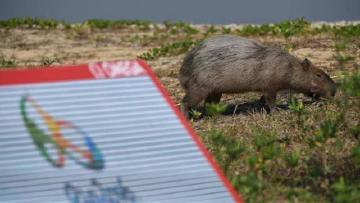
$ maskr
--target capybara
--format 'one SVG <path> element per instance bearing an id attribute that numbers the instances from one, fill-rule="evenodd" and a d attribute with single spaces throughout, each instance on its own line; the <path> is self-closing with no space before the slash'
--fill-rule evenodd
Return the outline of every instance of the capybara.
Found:
<path id="1" fill-rule="evenodd" d="M 179 78 L 180 82 L 186 93 L 182 101 L 181 111 L 188 117 L 188 109 L 197 106 L 201 101 L 218 103 L 223 93 L 239 93 L 253 91 L 262 92 L 265 104 L 270 109 L 275 108 L 276 95 L 278 91 L 290 89 L 310 96 L 319 97 L 330 98 L 334 96 L 336 92 L 336 86 L 333 80 L 323 71 L 310 62 L 308 59 L 301 60 L 277 47 L 266 47 L 254 41 L 242 37 L 227 35 L 223 35 L 210 38 L 201 42 L 192 49 L 185 57 L 180 70 Z"/>

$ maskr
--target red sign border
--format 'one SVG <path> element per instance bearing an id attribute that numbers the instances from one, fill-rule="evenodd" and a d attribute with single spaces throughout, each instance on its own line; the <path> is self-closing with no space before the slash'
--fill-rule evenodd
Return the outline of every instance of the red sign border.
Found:
<path id="1" fill-rule="evenodd" d="M 71 81 L 91 79 L 97 79 L 95 75 L 90 70 L 88 64 L 82 64 L 80 65 L 65 65 L 50 67 L 35 67 L 28 69 L 0 70 L 0 86 L 15 85 L 24 84 L 43 83 L 67 81 Z M 219 167 L 210 153 L 201 141 L 199 137 L 191 127 L 187 120 L 180 111 L 174 102 L 170 97 L 167 91 L 158 79 L 148 64 L 142 60 L 136 60 L 144 69 L 168 104 L 187 131 L 191 138 L 196 144 L 201 152 L 206 158 L 208 162 L 211 166 L 230 193 L 235 202 L 239 203 L 243 203 L 242 199 L 232 186 Z"/>

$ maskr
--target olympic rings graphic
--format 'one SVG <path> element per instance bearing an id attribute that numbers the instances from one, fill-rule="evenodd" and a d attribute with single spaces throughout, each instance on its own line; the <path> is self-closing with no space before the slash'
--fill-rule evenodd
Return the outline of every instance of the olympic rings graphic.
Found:
<path id="1" fill-rule="evenodd" d="M 65 166 L 65 155 L 86 168 L 96 170 L 100 170 L 104 168 L 104 160 L 102 154 L 93 141 L 90 136 L 79 127 L 67 121 L 56 119 L 48 113 L 32 98 L 28 95 L 21 96 L 20 104 L 21 114 L 27 130 L 32 137 L 34 143 L 44 158 L 54 166 L 59 168 Z M 61 129 L 71 129 L 76 134 L 82 136 L 83 141 L 87 148 L 88 149 L 82 149 L 71 142 L 63 136 Z M 42 119 L 46 125 L 51 136 L 39 128 L 33 119 L 29 117 L 26 110 L 27 106 L 31 106 Z M 50 143 L 57 151 L 57 159 L 53 158 L 49 152 L 47 147 Z"/>

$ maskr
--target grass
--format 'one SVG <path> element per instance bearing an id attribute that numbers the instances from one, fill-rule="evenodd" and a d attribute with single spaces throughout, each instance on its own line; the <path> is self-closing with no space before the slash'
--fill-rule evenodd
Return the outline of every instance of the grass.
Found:
<path id="1" fill-rule="evenodd" d="M 199 32 L 199 30 L 193 27 L 188 23 L 183 22 L 179 21 L 173 23 L 169 21 L 166 21 L 163 23 L 168 31 L 170 31 L 171 34 L 175 35 L 181 33 L 186 33 L 187 35 L 191 35 L 198 34 Z"/>
<path id="2" fill-rule="evenodd" d="M 359 25 L 350 25 L 338 26 L 325 24 L 316 28 L 303 18 L 270 24 L 231 27 L 219 25 L 196 26 L 182 22 L 165 22 L 161 24 L 155 24 L 149 21 L 135 20 L 110 20 L 94 19 L 75 24 L 56 20 L 24 18 L 0 21 L 0 53 L 15 53 L 12 58 L 0 54 L 0 66 L 5 67 L 28 64 L 46 66 L 61 62 L 65 64 L 82 63 L 97 60 L 113 60 L 117 58 L 129 58 L 138 56 L 149 63 L 174 100 L 179 104 L 183 93 L 178 81 L 177 74 L 184 54 L 200 41 L 207 37 L 220 34 L 230 34 L 246 36 L 268 45 L 276 45 L 301 58 L 306 56 L 335 78 L 340 87 L 335 100 L 314 102 L 299 95 L 293 95 L 290 100 L 284 95 L 279 94 L 278 102 L 287 107 L 271 114 L 260 112 L 251 107 L 251 103 L 261 96 L 254 93 L 231 95 L 224 95 L 219 104 L 206 104 L 203 112 L 192 110 L 192 125 L 234 186 L 247 202 L 359 202 L 360 180 L 360 93 L 359 50 L 360 46 Z M 228 104 L 237 106 L 228 116 L 223 113 Z M 15 44 L 21 38 L 29 44 L 37 45 L 23 47 Z"/>
<path id="3" fill-rule="evenodd" d="M 92 28 L 103 29 L 112 28 L 116 29 L 117 28 L 122 28 L 126 27 L 130 25 L 134 25 L 140 27 L 144 29 L 148 29 L 151 22 L 144 20 L 117 20 L 95 19 L 90 19 L 81 23 L 74 23 L 72 24 L 64 21 L 60 21 L 53 19 L 34 18 L 30 17 L 23 18 L 11 18 L 7 20 L 0 20 L 0 27 L 5 28 L 14 28 L 18 27 L 31 28 L 36 28 L 47 29 L 45 28 L 53 29 L 62 24 L 64 27 L 69 29 L 75 26 L 71 25 L 82 26 L 88 26 Z"/>
<path id="4" fill-rule="evenodd" d="M 192 36 L 201 32 L 202 31 L 196 29 L 185 23 L 178 22 L 174 24 L 167 22 L 163 22 L 168 31 L 169 29 L 171 34 L 178 34 L 185 33 L 198 41 L 200 41 L 214 34 L 236 34 L 242 36 L 272 36 L 283 37 L 286 39 L 296 36 L 312 35 L 324 33 L 333 35 L 337 37 L 346 39 L 360 36 L 360 25 L 333 26 L 328 26 L 324 25 L 320 28 L 312 28 L 310 23 L 303 18 L 292 20 L 287 20 L 274 24 L 252 25 L 247 25 L 242 28 L 235 31 L 228 27 L 223 26 L 219 29 L 212 25 L 213 26 L 208 27 L 206 31 L 202 33 L 202 37 L 197 36 Z M 168 55 L 164 52 L 171 52 L 171 48 L 168 49 L 163 47 L 157 47 L 142 54 L 139 57 L 146 60 L 153 60 L 159 57 Z M 339 53 L 334 56 L 339 62 L 342 65 L 355 58 Z M 285 47 L 286 50 L 292 50 L 296 45 L 289 43 Z M 178 55 L 189 50 L 193 46 L 185 46 L 182 52 L 177 52 Z M 157 52 L 162 52 L 162 54 L 155 56 Z M 171 44 L 164 47 L 172 46 Z M 340 43 L 338 46 L 342 46 Z"/>
<path id="5" fill-rule="evenodd" d="M 236 188 L 244 197 L 246 202 L 277 202 L 278 193 L 286 197 L 288 201 L 311 202 L 325 201 L 346 202 L 360 202 L 360 141 L 359 137 L 360 105 L 360 71 L 343 79 L 341 88 L 344 92 L 344 96 L 333 102 L 337 111 L 330 114 L 328 112 L 318 111 L 311 114 L 305 114 L 303 104 L 294 100 L 289 107 L 293 112 L 295 119 L 302 115 L 304 124 L 309 127 L 305 132 L 301 126 L 293 126 L 299 130 L 293 130 L 294 135 L 289 139 L 279 139 L 279 131 L 275 128 L 269 129 L 259 125 L 250 125 L 250 132 L 247 136 L 249 140 L 239 139 L 236 129 L 226 128 L 219 129 L 213 128 L 201 134 L 203 139 L 228 177 Z M 313 123 L 315 117 L 323 118 Z M 300 144 L 295 137 L 301 137 Z M 275 193 L 269 198 L 269 191 Z M 344 171 L 339 169 L 345 167 Z M 349 118 L 350 114 L 354 116 Z M 328 115 L 324 117 L 324 113 Z"/>
<path id="6" fill-rule="evenodd" d="M 63 22 L 65 21 L 60 21 L 53 19 L 34 18 L 30 17 L 26 17 L 24 18 L 11 18 L 7 20 L 0 20 L 0 27 L 7 28 L 14 28 L 18 27 L 31 28 L 43 28 L 41 29 L 50 28 L 56 28 L 59 24 L 63 24 L 67 26 L 70 24 Z"/>
<path id="7" fill-rule="evenodd" d="M 340 66 L 342 67 L 348 63 L 350 61 L 354 60 L 355 58 L 347 53 L 348 51 L 347 52 L 349 45 L 350 37 L 348 36 L 341 36 L 343 37 L 339 37 L 335 38 L 337 39 L 334 46 L 335 52 L 334 56 L 336 60 L 337 60 Z"/>
<path id="8" fill-rule="evenodd" d="M 354 57 L 338 52 L 335 56 L 336 60 L 338 61 L 340 65 L 343 65 L 352 60 L 354 60 Z"/>
<path id="9" fill-rule="evenodd" d="M 6 58 L 4 55 L 0 55 L 0 67 L 13 67 L 17 65 L 17 62 L 13 59 Z"/>
<path id="10" fill-rule="evenodd" d="M 144 30 L 145 30 L 149 29 L 151 22 L 146 20 L 113 20 L 95 19 L 91 19 L 84 22 L 84 24 L 86 24 L 93 28 L 103 29 L 108 28 L 124 28 L 128 26 L 133 25 L 137 26 Z"/>
<path id="11" fill-rule="evenodd" d="M 290 20 L 286 20 L 273 25 L 266 24 L 258 26 L 250 25 L 245 26 L 243 29 L 239 30 L 238 31 L 239 34 L 244 36 L 257 35 L 280 35 L 286 38 L 297 35 L 303 34 L 307 32 L 312 28 L 310 28 L 310 24 L 309 22 L 304 20 L 304 18 L 298 18 L 300 19 Z"/>
<path id="12" fill-rule="evenodd" d="M 139 56 L 140 59 L 148 60 L 152 60 L 156 59 L 160 57 L 168 56 L 172 56 L 182 54 L 186 52 L 192 47 L 196 44 L 198 43 L 198 41 L 188 40 L 183 40 L 185 41 L 181 41 L 173 43 L 167 44 L 157 48 L 153 48 L 146 52 L 145 52 L 140 55 Z"/>
<path id="13" fill-rule="evenodd" d="M 206 115 L 207 115 L 211 117 L 218 115 L 219 115 L 224 112 L 225 112 L 226 108 L 226 105 L 225 105 L 221 103 L 207 103 L 206 105 L 205 103 L 206 111 Z"/>
<path id="14" fill-rule="evenodd" d="M 59 60 L 58 58 L 54 56 L 49 56 L 51 57 L 47 56 L 43 56 L 45 57 L 42 57 L 41 62 L 43 66 L 50 66 L 55 63 L 60 61 Z"/>
<path id="15" fill-rule="evenodd" d="M 299 19 L 286 20 L 273 24 L 251 25 L 247 25 L 240 29 L 236 29 L 236 33 L 244 36 L 265 35 L 276 35 L 286 37 L 296 36 L 306 34 L 311 34 L 332 33 L 338 36 L 349 37 L 360 36 L 360 24 L 354 25 L 336 26 L 324 25 L 315 28 L 311 27 L 311 23 L 302 18 L 297 18 Z M 53 29 L 62 24 L 66 28 L 70 29 L 74 23 L 66 22 L 60 20 L 39 18 L 26 17 L 24 18 L 12 18 L 5 20 L 0 20 L 0 28 L 14 28 L 18 27 L 31 28 L 39 28 L 44 29 L 48 28 Z M 80 23 L 75 23 L 81 26 L 87 26 L 91 28 L 102 29 L 118 29 L 127 28 L 130 26 L 135 26 L 143 30 L 149 30 L 151 26 L 158 27 L 157 24 L 147 20 L 142 20 L 138 19 L 134 20 L 125 19 L 119 20 L 97 19 L 90 19 Z M 174 22 L 164 21 L 163 24 L 169 33 L 174 34 L 185 33 L 189 35 L 196 35 L 202 31 L 188 23 L 179 21 Z M 204 33 L 211 34 L 218 33 L 229 34 L 234 33 L 232 29 L 225 26 L 218 28 L 211 26 Z"/>
<path id="16" fill-rule="evenodd" d="M 310 34 L 311 35 L 326 33 L 334 34 L 335 36 L 346 37 L 356 37 L 360 36 L 360 24 L 355 25 L 335 26 L 323 25 L 319 28 L 312 28 L 310 23 L 303 18 L 298 19 L 291 20 L 287 20 L 274 24 L 250 25 L 245 26 L 241 29 L 237 30 L 238 34 L 245 36 L 249 36 L 260 35 L 260 36 L 269 35 L 281 36 L 287 38 L 293 36 L 306 35 Z"/>

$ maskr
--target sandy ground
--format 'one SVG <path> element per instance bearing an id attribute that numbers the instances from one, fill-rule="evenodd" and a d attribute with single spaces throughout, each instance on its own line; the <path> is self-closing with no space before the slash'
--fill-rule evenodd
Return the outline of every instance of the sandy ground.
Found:
<path id="1" fill-rule="evenodd" d="M 81 64 L 96 61 L 119 60 L 134 59 L 142 53 L 162 43 L 160 38 L 145 44 L 142 39 L 146 36 L 154 36 L 155 30 L 143 31 L 131 27 L 127 29 L 111 30 L 92 30 L 88 29 L 74 30 L 67 30 L 60 28 L 53 30 L 31 29 L 0 29 L 0 54 L 10 59 L 15 60 L 18 66 L 42 66 L 49 60 L 51 60 L 51 65 L 66 64 Z M 337 78 L 337 72 L 341 70 L 335 57 L 334 43 L 334 39 L 326 35 L 315 35 L 317 36 L 295 37 L 286 40 L 280 37 L 271 37 L 267 36 L 257 37 L 249 37 L 267 45 L 285 47 L 288 43 L 292 46 L 289 50 L 292 54 L 301 58 L 307 57 L 315 64 L 323 68 L 333 77 Z M 177 73 L 181 64 L 184 54 L 178 56 L 164 57 L 148 62 L 168 90 L 172 97 L 178 104 L 183 94 L 177 79 Z M 360 53 L 359 49 L 349 47 L 351 54 L 355 56 L 355 62 L 360 63 Z M 203 30 L 209 27 L 205 25 L 199 25 L 196 27 Z M 227 25 L 233 29 L 241 27 L 241 25 Z M 168 42 L 173 42 L 177 39 L 169 38 Z M 356 69 L 348 65 L 346 68 L 350 70 Z"/>

